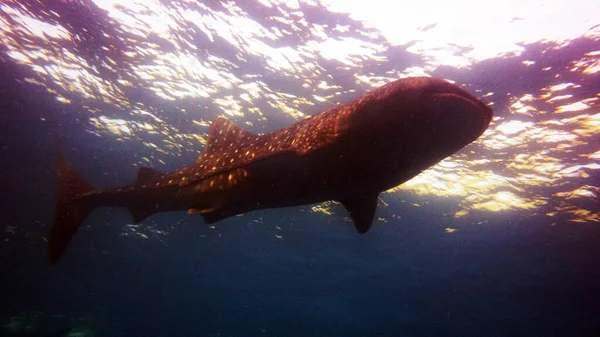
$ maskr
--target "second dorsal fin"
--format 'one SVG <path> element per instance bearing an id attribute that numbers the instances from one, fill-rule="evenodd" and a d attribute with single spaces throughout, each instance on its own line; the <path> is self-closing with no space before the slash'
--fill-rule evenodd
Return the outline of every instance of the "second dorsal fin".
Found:
<path id="1" fill-rule="evenodd" d="M 259 136 L 247 131 L 224 117 L 218 117 L 212 124 L 209 130 L 208 138 L 205 150 L 198 158 L 198 162 L 202 160 L 205 156 L 215 153 L 223 152 L 233 146 L 242 147 L 244 142 L 251 142 Z"/>
<path id="2" fill-rule="evenodd" d="M 163 175 L 163 173 L 157 170 L 151 168 L 145 167 L 141 167 L 138 171 L 138 173 L 135 182 L 136 185 L 142 185 L 146 184 L 154 179 L 159 177 Z"/>

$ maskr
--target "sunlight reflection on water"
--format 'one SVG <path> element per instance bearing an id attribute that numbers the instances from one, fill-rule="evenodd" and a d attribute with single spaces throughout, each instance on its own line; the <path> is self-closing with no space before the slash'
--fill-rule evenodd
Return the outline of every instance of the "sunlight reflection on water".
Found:
<path id="1" fill-rule="evenodd" d="M 589 1 L 579 1 L 579 7 L 561 1 L 547 2 L 543 8 L 532 2 L 511 6 L 500 2 L 477 9 L 471 2 L 453 3 L 453 8 L 470 8 L 450 16 L 448 8 L 426 2 L 399 18 L 400 8 L 374 12 L 372 2 L 325 1 L 326 8 L 313 1 L 263 1 L 243 6 L 230 2 L 214 7 L 185 1 L 163 4 L 158 1 L 95 1 L 95 10 L 105 16 L 96 27 L 70 18 L 58 5 L 37 10 L 13 0 L 0 5 L 0 36 L 7 49 L 6 55 L 18 63 L 30 67 L 34 76 L 22 79 L 31 85 L 44 87 L 62 104 L 78 104 L 88 113 L 90 131 L 101 137 L 114 137 L 124 141 L 139 139 L 158 156 L 131 158 L 139 165 L 166 165 L 158 154 L 182 156 L 183 148 L 199 150 L 206 141 L 207 123 L 220 114 L 257 131 L 266 132 L 268 122 L 283 115 L 290 123 L 400 77 L 419 75 L 435 75 L 446 65 L 468 76 L 486 76 L 469 72 L 483 62 L 493 60 L 517 60 L 525 68 L 553 79 L 550 85 L 536 87 L 536 81 L 524 75 L 525 89 L 503 88 L 501 82 L 484 87 L 465 86 L 495 107 L 496 116 L 489 129 L 476 143 L 389 192 L 459 198 L 453 217 L 464 217 L 473 212 L 504 212 L 514 210 L 532 210 L 568 221 L 599 222 L 598 187 L 592 180 L 600 168 L 600 114 L 598 89 L 589 87 L 589 79 L 600 72 L 600 50 L 592 50 L 554 63 L 525 56 L 531 44 L 541 43 L 539 57 L 567 49 L 572 41 L 584 39 L 598 46 L 600 30 L 590 30 L 600 6 Z M 147 101 L 130 99 L 128 91 L 141 88 L 170 103 L 172 111 L 163 111 Z M 183 131 L 165 121 L 168 113 L 185 114 L 195 129 Z M 318 16 L 327 9 L 341 13 L 329 24 Z M 328 213 L 331 202 L 312 207 L 312 211 Z M 421 61 L 399 62 L 393 58 L 399 53 Z M 106 105 L 122 113 L 109 115 L 103 112 Z M 579 8 L 578 16 L 570 16 L 569 9 Z M 493 75 L 484 82 L 495 82 Z M 205 114 L 207 104 L 212 115 Z"/>

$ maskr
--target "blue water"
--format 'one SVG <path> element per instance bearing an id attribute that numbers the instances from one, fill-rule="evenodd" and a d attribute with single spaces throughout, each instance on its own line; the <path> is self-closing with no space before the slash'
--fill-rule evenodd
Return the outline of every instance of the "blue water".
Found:
<path id="1" fill-rule="evenodd" d="M 176 224 L 170 234 L 161 241 L 119 235 L 128 218 L 126 211 L 114 209 L 99 210 L 85 223 L 89 226 L 79 232 L 59 266 L 51 267 L 45 262 L 43 241 L 38 238 L 48 227 L 39 228 L 39 223 L 22 222 L 33 234 L 2 243 L 2 316 L 26 316 L 41 330 L 50 331 L 66 326 L 100 336 L 276 336 L 531 336 L 594 336 L 600 330 L 596 317 L 599 285 L 598 227 L 584 226 L 547 226 L 544 218 L 517 214 L 492 218 L 483 226 L 457 222 L 458 231 L 452 235 L 444 234 L 445 223 L 438 221 L 443 205 L 434 205 L 420 212 L 395 206 L 394 211 L 403 213 L 403 220 L 378 226 L 366 236 L 358 236 L 350 224 L 337 215 L 332 217 L 290 209 L 259 212 L 228 220 L 214 229 L 207 228 L 200 219 L 177 213 L 156 215 L 148 222 L 158 227 Z M 9 220 L 42 218 L 51 214 L 51 196 L 33 188 L 51 178 L 50 169 L 41 165 L 36 170 L 30 166 L 31 175 L 25 191 L 15 190 L 13 203 L 24 203 L 26 194 L 40 206 L 26 208 Z M 387 216 L 388 208 L 377 211 L 380 216 Z M 273 232 L 281 233 L 283 239 L 274 238 Z M 257 223 L 248 220 L 263 219 Z"/>
<path id="2" fill-rule="evenodd" d="M 84 108 L 86 100 L 62 105 L 46 88 L 22 82 L 33 71 L 4 55 L 0 67 L 0 302 L 0 336 L 600 336 L 600 227 L 598 221 L 574 222 L 566 214 L 551 219 L 546 215 L 564 205 L 550 185 L 522 186 L 524 193 L 543 195 L 550 200 L 548 206 L 533 210 L 481 211 L 460 219 L 451 216 L 463 198 L 397 192 L 381 195 L 389 207 L 379 207 L 376 214 L 388 222 L 376 222 L 369 233 L 358 236 L 341 205 L 332 205 L 333 215 L 311 212 L 309 207 L 257 211 L 228 219 L 211 226 L 185 213 L 165 213 L 152 216 L 137 230 L 127 226 L 132 220 L 125 210 L 113 208 L 98 209 L 87 219 L 57 266 L 46 263 L 45 240 L 54 212 L 54 161 L 57 151 L 64 153 L 78 171 L 98 186 L 109 187 L 133 181 L 140 158 L 154 153 L 141 141 L 160 141 L 160 134 L 122 140 L 108 133 L 100 135 L 88 122 L 94 114 Z M 484 92 L 495 91 L 494 106 L 496 115 L 510 118 L 510 100 L 551 84 L 555 74 L 540 70 L 550 65 L 557 69 L 589 51 L 600 50 L 599 41 L 578 40 L 563 49 L 541 52 L 543 44 L 532 45 L 522 57 L 488 60 L 466 69 L 440 68 L 433 75 L 453 78 Z M 164 101 L 147 91 L 127 92 L 129 98 L 162 107 L 159 117 L 176 130 L 192 129 L 190 119 L 212 120 L 217 112 L 200 110 L 195 116 L 174 112 L 176 107 L 194 107 L 198 101 Z M 579 80 L 585 86 L 571 92 L 574 100 L 599 91 L 600 73 L 578 78 L 566 68 L 556 72 L 566 80 Z M 173 170 L 192 163 L 203 147 L 187 147 L 177 153 L 156 155 L 168 164 L 159 168 Z M 526 144 L 515 149 L 494 151 L 474 145 L 475 157 L 512 160 L 511 152 L 532 152 L 538 144 Z M 599 177 L 594 171 L 591 175 L 561 182 L 566 186 L 598 186 Z M 265 126 L 271 130 L 290 124 L 291 118 L 273 114 Z M 597 196 L 582 201 L 580 206 L 597 213 L 600 208 Z M 272 74 L 263 75 L 302 96 L 302 91 Z M 491 168 L 508 176 L 519 174 L 499 164 Z M 123 117 L 115 106 L 104 106 L 106 115 Z M 537 60 L 539 68 L 524 68 L 522 60 Z M 366 89 L 354 83 L 358 93 L 346 95 L 355 97 Z M 409 66 L 419 61 L 408 57 L 403 64 Z M 590 137 L 587 147 L 592 147 L 598 135 Z M 345 72 L 339 82 L 352 82 Z M 529 119 L 542 122 L 547 116 L 535 116 Z M 317 113 L 322 106 L 317 106 L 307 113 Z M 325 68 L 332 61 L 320 60 Z"/>

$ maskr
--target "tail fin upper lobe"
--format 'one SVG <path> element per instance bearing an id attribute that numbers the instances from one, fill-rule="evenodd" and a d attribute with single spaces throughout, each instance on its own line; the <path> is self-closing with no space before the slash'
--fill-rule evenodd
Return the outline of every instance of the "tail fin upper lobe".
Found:
<path id="1" fill-rule="evenodd" d="M 50 233 L 47 250 L 49 263 L 54 264 L 59 260 L 70 241 L 83 221 L 92 210 L 91 206 L 80 200 L 76 200 L 82 195 L 93 191 L 96 189 L 69 166 L 66 160 L 60 155 L 56 162 L 57 182 L 57 203 L 54 223 Z"/>

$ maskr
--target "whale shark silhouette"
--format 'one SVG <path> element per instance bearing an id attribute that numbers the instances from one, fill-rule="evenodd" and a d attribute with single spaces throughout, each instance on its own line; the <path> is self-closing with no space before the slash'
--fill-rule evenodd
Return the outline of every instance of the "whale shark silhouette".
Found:
<path id="1" fill-rule="evenodd" d="M 358 232 L 365 233 L 371 228 L 379 193 L 403 183 L 477 139 L 487 128 L 492 118 L 492 110 L 482 102 L 458 86 L 437 78 L 417 77 L 398 80 L 375 89 L 347 104 L 339 105 L 280 130 L 262 135 L 250 133 L 225 118 L 217 118 L 211 125 L 206 147 L 194 164 L 169 173 L 162 173 L 150 168 L 140 168 L 134 184 L 103 190 L 96 189 L 69 166 L 62 156 L 57 159 L 58 190 L 55 220 L 48 239 L 48 260 L 53 264 L 58 261 L 83 220 L 97 207 L 127 207 L 136 223 L 157 212 L 188 210 L 188 214 L 200 214 L 208 224 L 239 214 L 260 209 L 305 205 L 331 200 L 340 202 L 348 211 Z"/>

